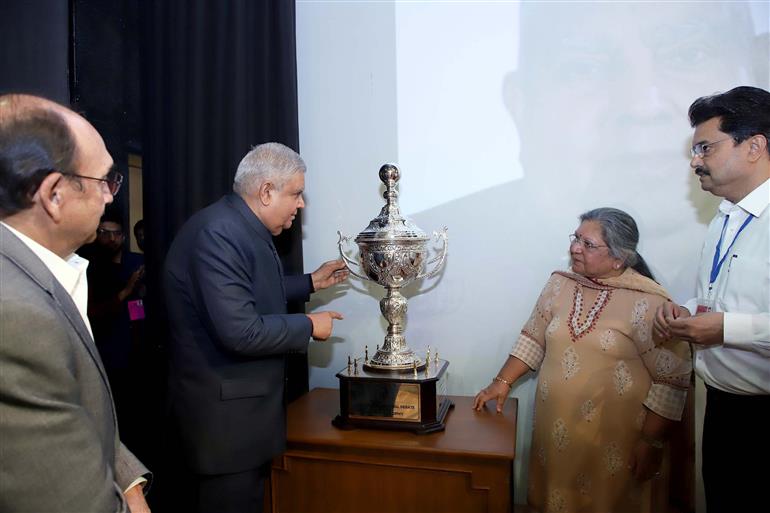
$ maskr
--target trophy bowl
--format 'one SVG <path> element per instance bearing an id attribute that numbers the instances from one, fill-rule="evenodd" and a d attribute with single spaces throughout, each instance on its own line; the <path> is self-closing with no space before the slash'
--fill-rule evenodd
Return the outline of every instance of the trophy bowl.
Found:
<path id="1" fill-rule="evenodd" d="M 385 287 L 399 288 L 408 284 L 416 279 L 424 268 L 426 252 L 425 245 L 426 238 L 405 241 L 401 241 L 395 244 L 391 241 L 382 241 L 361 239 L 359 235 L 356 239 L 359 249 L 359 255 L 360 267 L 368 279 Z"/>

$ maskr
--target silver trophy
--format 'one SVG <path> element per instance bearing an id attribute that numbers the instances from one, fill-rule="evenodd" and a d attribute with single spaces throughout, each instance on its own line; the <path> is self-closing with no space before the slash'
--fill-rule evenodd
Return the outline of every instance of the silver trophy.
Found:
<path id="1" fill-rule="evenodd" d="M 441 269 L 446 259 L 448 240 L 446 227 L 433 233 L 434 240 L 443 242 L 443 248 L 429 261 L 427 243 L 431 239 L 410 220 L 400 214 L 396 185 L 400 178 L 400 171 L 395 164 L 384 164 L 379 171 L 379 176 L 386 188 L 383 196 L 386 202 L 380 213 L 353 239 L 359 248 L 359 263 L 345 254 L 344 245 L 350 242 L 352 237 L 344 236 L 338 230 L 338 245 L 340 253 L 349 271 L 356 277 L 378 283 L 386 289 L 386 295 L 380 302 L 380 309 L 389 324 L 383 344 L 363 367 L 371 370 L 398 371 L 421 369 L 427 364 L 407 346 L 404 334 L 407 299 L 400 293 L 400 288 L 416 280 L 435 276 Z"/>

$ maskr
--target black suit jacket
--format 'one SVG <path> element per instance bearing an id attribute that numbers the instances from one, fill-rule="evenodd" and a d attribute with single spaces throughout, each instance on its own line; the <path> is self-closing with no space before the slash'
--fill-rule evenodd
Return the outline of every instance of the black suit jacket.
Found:
<path id="1" fill-rule="evenodd" d="M 164 283 L 171 330 L 169 388 L 170 409 L 191 469 L 200 474 L 219 474 L 239 472 L 255 468 L 283 451 L 285 446 L 284 361 L 286 352 L 306 350 L 312 331 L 312 322 L 303 314 L 287 314 L 286 300 L 308 300 L 312 285 L 309 275 L 285 278 L 269 232 L 239 196 L 231 194 L 197 213 L 184 225 L 172 244 L 165 264 Z"/>

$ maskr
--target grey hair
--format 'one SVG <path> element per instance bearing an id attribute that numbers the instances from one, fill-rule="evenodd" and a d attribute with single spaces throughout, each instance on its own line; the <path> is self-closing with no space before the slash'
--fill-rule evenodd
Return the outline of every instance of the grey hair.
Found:
<path id="1" fill-rule="evenodd" d="M 639 240 L 639 233 L 637 225 L 633 217 L 621 210 L 608 207 L 602 207 L 585 212 L 579 217 L 581 222 L 592 221 L 598 222 L 601 228 L 603 238 L 608 247 L 611 256 L 623 261 L 625 266 L 632 267 L 641 274 L 654 280 L 652 273 L 644 260 L 636 250 Z"/>
<path id="2" fill-rule="evenodd" d="M 302 158 L 295 151 L 280 143 L 270 142 L 256 146 L 243 157 L 236 171 L 233 184 L 233 191 L 240 195 L 254 193 L 264 182 L 271 182 L 279 191 L 292 175 L 298 172 L 306 173 L 306 166 Z"/>

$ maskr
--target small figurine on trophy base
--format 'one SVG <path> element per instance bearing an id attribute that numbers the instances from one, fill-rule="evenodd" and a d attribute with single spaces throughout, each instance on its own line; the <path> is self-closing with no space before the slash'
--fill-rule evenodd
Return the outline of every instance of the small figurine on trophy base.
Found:
<path id="1" fill-rule="evenodd" d="M 340 384 L 340 413 L 332 422 L 334 426 L 344 429 L 364 428 L 408 430 L 420 434 L 424 434 L 445 430 L 447 413 L 454 405 L 448 398 L 446 392 L 446 382 L 448 362 L 441 360 L 429 365 L 424 365 L 424 372 L 418 372 L 415 364 L 411 372 L 400 372 L 386 373 L 363 368 L 357 372 L 355 366 L 352 374 L 349 368 L 344 369 L 336 375 Z"/>

